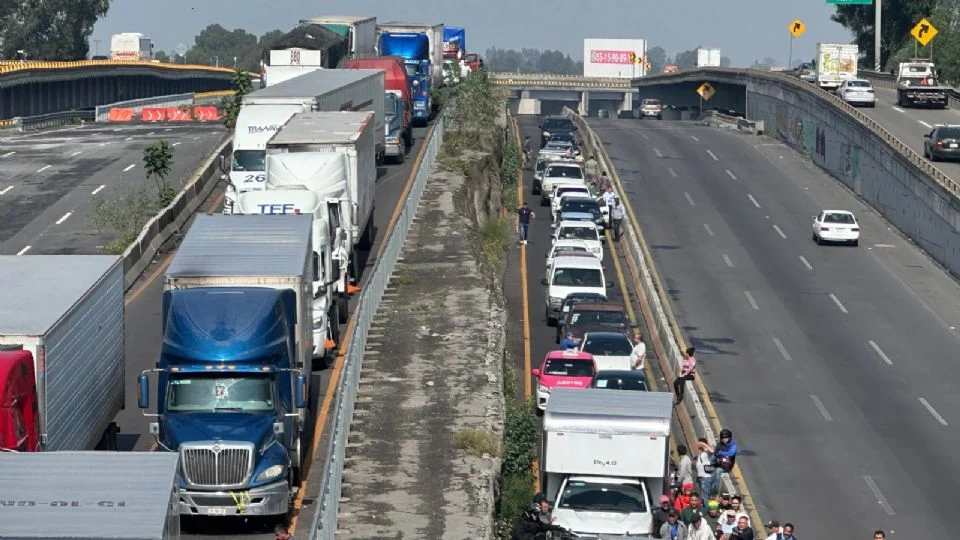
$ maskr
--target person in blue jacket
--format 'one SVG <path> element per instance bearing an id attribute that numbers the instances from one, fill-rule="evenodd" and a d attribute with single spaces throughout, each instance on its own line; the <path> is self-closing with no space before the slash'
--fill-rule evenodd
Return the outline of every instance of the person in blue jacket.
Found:
<path id="1" fill-rule="evenodd" d="M 578 343 L 574 339 L 574 333 L 570 332 L 566 334 L 565 339 L 561 342 L 560 347 L 563 350 L 578 349 Z"/>
<path id="2" fill-rule="evenodd" d="M 713 485 L 718 487 L 722 473 L 729 473 L 735 465 L 738 448 L 736 442 L 730 429 L 725 428 L 720 431 L 719 441 L 714 450 L 713 456 L 714 462 Z"/>

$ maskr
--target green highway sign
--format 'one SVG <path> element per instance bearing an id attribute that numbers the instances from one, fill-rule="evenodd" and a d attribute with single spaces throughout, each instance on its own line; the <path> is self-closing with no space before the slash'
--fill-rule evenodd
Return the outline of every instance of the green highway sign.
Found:
<path id="1" fill-rule="evenodd" d="M 826 0 L 826 4 L 845 5 L 872 5 L 874 0 Z"/>

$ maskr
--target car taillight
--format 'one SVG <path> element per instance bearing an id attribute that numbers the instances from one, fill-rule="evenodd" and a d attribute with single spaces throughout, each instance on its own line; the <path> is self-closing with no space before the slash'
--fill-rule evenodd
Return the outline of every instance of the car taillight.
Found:
<path id="1" fill-rule="evenodd" d="M 937 141 L 935 144 L 936 147 L 938 148 L 942 148 L 943 146 L 943 145 L 942 141 Z"/>
<path id="2" fill-rule="evenodd" d="M 820 231 L 829 231 L 830 229 L 826 227 L 822 227 L 821 226 Z"/>

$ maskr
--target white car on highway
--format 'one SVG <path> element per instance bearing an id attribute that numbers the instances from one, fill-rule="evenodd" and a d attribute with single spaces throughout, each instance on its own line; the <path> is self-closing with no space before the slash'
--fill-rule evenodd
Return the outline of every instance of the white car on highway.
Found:
<path id="1" fill-rule="evenodd" d="M 625 334 L 617 332 L 587 332 L 582 339 L 580 350 L 593 355 L 598 371 L 615 370 L 631 370 L 631 355 L 634 345 Z"/>
<path id="2" fill-rule="evenodd" d="M 551 198 L 554 186 L 558 184 L 577 184 L 586 185 L 586 179 L 582 168 L 579 163 L 565 160 L 563 161 L 548 163 L 542 177 L 541 186 L 541 206 L 548 206 Z"/>
<path id="3" fill-rule="evenodd" d="M 860 232 L 860 226 L 853 213 L 843 210 L 824 210 L 819 214 L 813 217 L 812 230 L 812 238 L 818 245 L 829 242 L 848 243 L 857 246 L 859 242 Z"/>
<path id="4" fill-rule="evenodd" d="M 603 251 L 601 239 L 598 227 L 594 223 L 587 221 L 560 221 L 557 225 L 551 242 L 555 243 L 561 240 L 568 239 L 574 239 L 583 241 L 591 252 L 600 260 L 603 261 Z"/>
<path id="5" fill-rule="evenodd" d="M 870 107 L 875 107 L 876 103 L 876 98 L 874 90 L 869 80 L 863 79 L 852 78 L 843 81 L 836 91 L 837 96 L 851 105 L 864 105 Z"/>
<path id="6" fill-rule="evenodd" d="M 575 255 L 582 254 L 591 256 L 595 256 L 589 249 L 584 241 L 576 239 L 563 239 L 555 242 L 548 251 L 546 258 L 546 266 L 545 277 L 549 279 L 552 269 L 554 259 L 559 256 Z"/>
<path id="7" fill-rule="evenodd" d="M 582 184 L 576 183 L 574 184 L 558 184 L 554 185 L 554 190 L 551 196 L 551 217 L 554 222 L 557 218 L 557 213 L 564 197 L 576 196 L 577 197 L 592 197 L 589 186 Z"/>

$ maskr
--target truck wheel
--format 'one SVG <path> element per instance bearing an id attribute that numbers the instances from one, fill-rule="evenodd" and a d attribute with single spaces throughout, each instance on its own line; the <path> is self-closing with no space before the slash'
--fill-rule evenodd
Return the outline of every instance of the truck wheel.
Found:
<path id="1" fill-rule="evenodd" d="M 339 297 L 337 301 L 337 318 L 340 324 L 346 324 L 349 319 L 349 295 L 345 293 L 340 293 Z"/>

